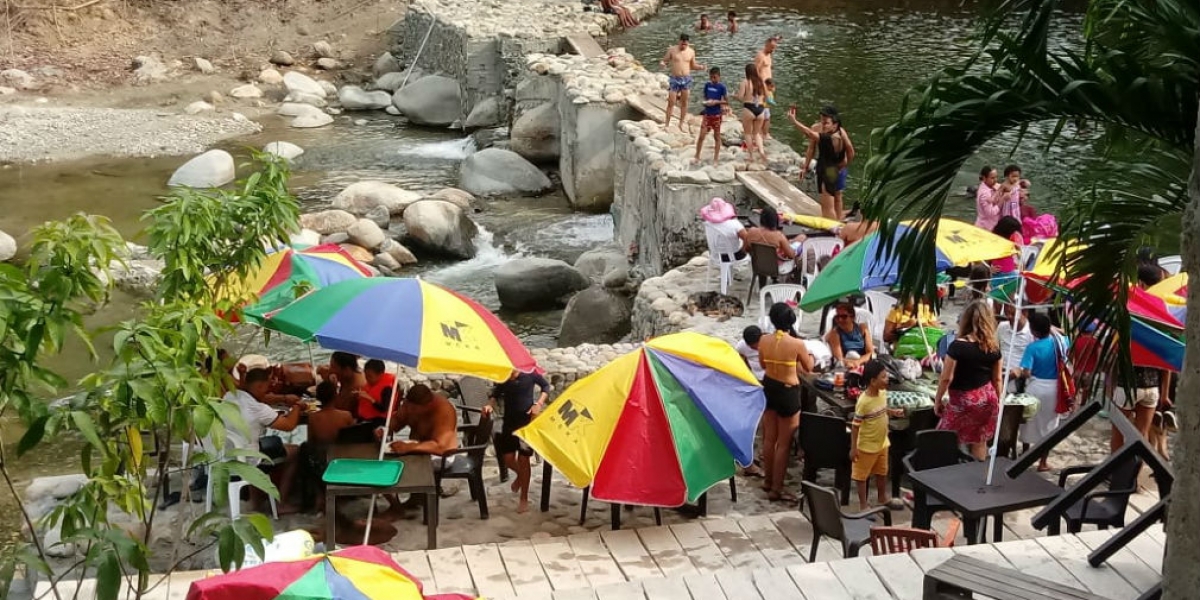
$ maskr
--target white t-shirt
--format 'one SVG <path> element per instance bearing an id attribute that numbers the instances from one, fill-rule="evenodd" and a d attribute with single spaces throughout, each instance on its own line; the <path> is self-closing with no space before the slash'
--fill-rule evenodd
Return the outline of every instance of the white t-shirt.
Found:
<path id="1" fill-rule="evenodd" d="M 757 379 L 761 381 L 765 375 L 765 371 L 760 362 L 760 358 L 758 350 L 749 346 L 744 340 L 739 340 L 735 346 L 735 350 L 746 360 L 752 372 Z"/>
<path id="2" fill-rule="evenodd" d="M 1003 359 L 1004 369 L 1018 368 L 1027 346 L 1034 340 L 1027 321 L 1016 334 L 1015 341 L 1013 337 L 1013 327 L 1009 321 L 1003 321 L 997 325 L 997 334 Z"/>
<path id="3" fill-rule="evenodd" d="M 263 435 L 265 431 L 279 416 L 275 410 L 257 400 L 250 394 L 242 390 L 229 391 L 222 400 L 237 404 L 248 429 L 249 439 L 244 438 L 243 433 L 234 428 L 228 429 L 227 438 L 232 446 L 239 449 L 258 450 L 258 441 Z"/>

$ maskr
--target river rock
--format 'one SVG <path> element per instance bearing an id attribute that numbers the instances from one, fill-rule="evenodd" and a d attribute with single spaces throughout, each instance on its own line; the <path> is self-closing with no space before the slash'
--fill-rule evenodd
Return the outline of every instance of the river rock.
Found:
<path id="1" fill-rule="evenodd" d="M 468 156 L 463 162 L 460 168 L 460 187 L 473 194 L 480 196 L 526 194 L 538 194 L 553 188 L 550 179 L 535 166 L 514 152 L 497 148 L 488 148 Z"/>
<path id="2" fill-rule="evenodd" d="M 211 74 L 215 72 L 215 68 L 211 62 L 204 58 L 200 57 L 194 57 L 193 63 L 196 70 L 203 74 Z"/>
<path id="3" fill-rule="evenodd" d="M 385 108 L 385 112 L 390 115 L 395 116 L 400 116 L 401 114 L 399 110 L 394 105 L 390 105 Z"/>
<path id="4" fill-rule="evenodd" d="M 324 108 L 328 105 L 324 96 L 302 92 L 289 92 L 285 97 L 283 103 L 292 103 L 305 104 L 319 109 Z"/>
<path id="5" fill-rule="evenodd" d="M 227 151 L 215 149 L 201 154 L 191 159 L 178 168 L 169 179 L 168 186 L 183 186 L 195 188 L 202 188 L 219 187 L 233 181 L 235 177 L 235 163 L 233 158 Z"/>
<path id="6" fill-rule="evenodd" d="M 343 108 L 347 110 L 382 110 L 391 104 L 391 95 L 384 91 L 366 91 L 358 86 L 345 86 L 338 90 L 338 98 Z"/>
<path id="7" fill-rule="evenodd" d="M 331 58 L 321 58 L 316 61 L 317 68 L 324 70 L 336 70 L 341 68 L 341 63 L 335 59 Z"/>
<path id="8" fill-rule="evenodd" d="M 602 246 L 585 252 L 579 256 L 574 265 L 583 275 L 596 282 L 602 282 L 608 274 L 616 269 L 623 268 L 628 269 L 629 261 L 626 253 L 620 248 L 616 246 Z"/>
<path id="9" fill-rule="evenodd" d="M 465 210 L 471 210 L 472 206 L 475 201 L 475 197 L 468 192 L 457 188 L 443 188 L 430 197 L 452 202 Z"/>
<path id="10" fill-rule="evenodd" d="M 184 108 L 184 112 L 189 115 L 196 115 L 205 112 L 210 112 L 216 109 L 211 103 L 201 101 L 197 101 L 191 103 Z"/>
<path id="11" fill-rule="evenodd" d="M 370 250 L 377 248 L 382 244 L 386 236 L 377 224 L 372 220 L 365 218 L 360 218 L 346 230 L 347 235 L 348 234 L 350 242 L 357 245 Z"/>
<path id="12" fill-rule="evenodd" d="M 401 215 L 406 208 L 421 198 L 420 194 L 407 191 L 393 185 L 377 181 L 363 181 L 351 184 L 344 189 L 333 199 L 332 204 L 334 208 L 345 210 L 356 215 L 364 215 L 375 207 L 381 206 L 386 207 L 391 215 Z"/>
<path id="13" fill-rule="evenodd" d="M 8 69 L 0 70 L 0 81 L 10 86 L 19 90 L 28 90 L 36 87 L 35 79 L 28 73 L 22 70 L 13 68 L 15 69 Z"/>
<path id="14" fill-rule="evenodd" d="M 499 123 L 501 119 L 500 115 L 501 109 L 499 99 L 495 97 L 489 97 L 477 103 L 473 108 L 463 124 L 465 129 L 474 129 L 493 126 Z"/>
<path id="15" fill-rule="evenodd" d="M 331 209 L 314 213 L 303 214 L 300 218 L 300 226 L 315 231 L 323 236 L 345 231 L 359 219 L 345 210 Z"/>
<path id="16" fill-rule="evenodd" d="M 618 341 L 630 332 L 631 326 L 633 299 L 625 294 L 617 293 L 598 285 L 593 285 L 576 294 L 569 301 L 563 314 L 558 341 L 560 347 L 576 346 L 585 343 L 613 343 Z"/>
<path id="17" fill-rule="evenodd" d="M 281 50 L 277 50 L 272 55 L 269 61 L 270 63 L 282 66 L 291 66 L 295 64 L 295 60 L 288 52 Z"/>
<path id="18" fill-rule="evenodd" d="M 281 116 L 294 117 L 304 114 L 315 107 L 297 102 L 284 102 L 277 108 L 276 113 Z"/>
<path id="19" fill-rule="evenodd" d="M 329 81 L 325 80 L 317 80 L 318 85 L 320 85 L 325 92 L 327 96 L 336 96 L 337 93 L 337 89 L 336 85 Z"/>
<path id="20" fill-rule="evenodd" d="M 376 206 L 365 213 L 362 217 L 373 222 L 380 227 L 385 229 L 389 227 L 391 219 L 391 214 L 387 207 L 383 206 Z"/>
<path id="21" fill-rule="evenodd" d="M 234 88 L 229 92 L 229 96 L 236 98 L 259 98 L 263 96 L 262 90 L 252 83 L 248 83 Z"/>
<path id="22" fill-rule="evenodd" d="M 478 232 L 477 227 L 467 216 L 463 209 L 453 203 L 440 200 L 425 200 L 411 204 L 404 212 L 403 219 L 407 234 L 407 238 L 413 245 L 429 252 L 458 258 L 467 259 L 474 257 L 476 250 L 473 239 Z"/>
<path id="23" fill-rule="evenodd" d="M 290 162 L 297 158 L 304 153 L 304 149 L 297 145 L 286 141 L 278 141 L 269 143 L 262 148 L 264 152 L 280 157 Z"/>
<path id="24" fill-rule="evenodd" d="M 375 62 L 372 69 L 372 74 L 377 79 L 387 74 L 398 72 L 402 70 L 402 66 L 397 58 L 389 52 L 385 52 L 378 57 Z"/>
<path id="25" fill-rule="evenodd" d="M 394 274 L 400 271 L 402 267 L 398 261 L 390 254 L 381 252 L 374 255 L 371 264 L 386 274 Z"/>
<path id="26" fill-rule="evenodd" d="M 321 235 L 317 232 L 310 229 L 301 229 L 301 231 L 290 236 L 289 241 L 292 245 L 309 246 L 313 246 L 321 244 Z"/>
<path id="27" fill-rule="evenodd" d="M 342 243 L 338 245 L 349 254 L 354 259 L 365 264 L 368 264 L 372 262 L 374 258 L 374 254 L 365 248 L 352 243 Z"/>
<path id="28" fill-rule="evenodd" d="M 15 239 L 10 235 L 0 230 L 0 262 L 4 262 L 12 259 L 16 254 L 18 249 Z"/>
<path id="29" fill-rule="evenodd" d="M 291 121 L 290 126 L 296 128 L 315 128 L 324 126 L 333 122 L 333 117 L 317 108 L 307 105 L 299 105 L 308 108 L 302 111 Z"/>
<path id="30" fill-rule="evenodd" d="M 334 58 L 336 55 L 330 43 L 323 40 L 314 43 L 312 46 L 312 50 L 317 57 L 324 58 Z"/>
<path id="31" fill-rule="evenodd" d="M 556 308 L 565 305 L 567 295 L 588 288 L 590 281 L 570 265 L 562 261 L 548 258 L 533 257 L 514 259 L 500 266 L 495 272 L 495 284 L 501 305 L 505 308 L 516 310 L 538 310 Z"/>
<path id="32" fill-rule="evenodd" d="M 324 99 L 326 96 L 326 91 L 324 87 L 314 79 L 296 71 L 290 71 L 283 75 L 283 83 L 288 91 L 314 95 Z"/>
<path id="33" fill-rule="evenodd" d="M 272 68 L 262 69 L 258 76 L 257 80 L 261 83 L 268 85 L 278 85 L 283 83 L 283 75 L 277 70 Z"/>
<path id="34" fill-rule="evenodd" d="M 418 260 L 410 250 L 402 244 L 388 237 L 380 247 L 380 252 L 390 254 L 401 266 L 406 265 L 417 264 Z"/>
<path id="35" fill-rule="evenodd" d="M 461 117 L 461 90 L 457 81 L 451 78 L 434 75 L 411 82 L 402 90 L 396 91 L 392 98 L 392 103 L 414 124 L 427 126 L 448 127 Z"/>
<path id="36" fill-rule="evenodd" d="M 168 67 L 161 62 L 157 57 L 151 56 L 138 56 L 133 59 L 133 73 L 136 82 L 141 84 L 156 82 L 166 80 L 169 74 Z"/>
<path id="37" fill-rule="evenodd" d="M 390 72 L 382 75 L 377 78 L 373 85 L 374 89 L 386 91 L 390 93 L 396 91 L 404 81 L 405 74 L 400 72 Z"/>
<path id="38" fill-rule="evenodd" d="M 321 237 L 321 244 L 334 244 L 338 245 L 349 242 L 349 236 L 344 232 L 337 232 Z"/>
<path id="39" fill-rule="evenodd" d="M 156 290 L 162 271 L 166 266 L 161 260 L 139 260 L 133 259 L 122 263 L 114 261 L 110 266 L 110 272 L 113 282 L 117 288 L 129 293 L 139 295 L 150 295 Z"/>
<path id="40" fill-rule="evenodd" d="M 513 124 L 510 134 L 510 149 L 531 161 L 540 163 L 558 160 L 560 153 L 559 133 L 560 129 L 560 115 L 555 103 L 545 103 L 523 113 Z"/>

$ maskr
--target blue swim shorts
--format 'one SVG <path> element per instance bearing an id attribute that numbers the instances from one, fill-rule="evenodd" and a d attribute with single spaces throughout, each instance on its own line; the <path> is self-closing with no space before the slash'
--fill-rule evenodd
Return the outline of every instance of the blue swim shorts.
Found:
<path id="1" fill-rule="evenodd" d="M 837 183 L 836 187 L 836 191 L 844 191 L 846 187 L 848 169 L 844 168 L 839 171 Z"/>
<path id="2" fill-rule="evenodd" d="M 669 76 L 669 90 L 672 92 L 678 92 L 690 89 L 693 81 L 692 76 Z"/>

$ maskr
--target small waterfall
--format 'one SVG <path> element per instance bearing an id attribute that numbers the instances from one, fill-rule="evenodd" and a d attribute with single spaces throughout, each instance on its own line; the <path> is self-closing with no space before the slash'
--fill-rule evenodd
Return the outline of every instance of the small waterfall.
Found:
<path id="1" fill-rule="evenodd" d="M 473 137 L 467 137 L 461 139 L 408 145 L 397 150 L 397 154 L 407 156 L 414 156 L 429 159 L 452 160 L 461 160 L 472 154 L 477 150 L 475 141 Z"/>
<path id="2" fill-rule="evenodd" d="M 474 240 L 477 251 L 475 256 L 469 260 L 453 264 L 446 267 L 428 272 L 423 276 L 428 280 L 457 290 L 468 291 L 477 289 L 482 290 L 492 289 L 492 272 L 499 266 L 523 254 L 520 250 L 513 254 L 509 254 L 502 248 L 494 245 L 494 234 L 479 224 L 479 231 Z M 474 293 L 470 293 L 473 297 L 480 298 Z"/>

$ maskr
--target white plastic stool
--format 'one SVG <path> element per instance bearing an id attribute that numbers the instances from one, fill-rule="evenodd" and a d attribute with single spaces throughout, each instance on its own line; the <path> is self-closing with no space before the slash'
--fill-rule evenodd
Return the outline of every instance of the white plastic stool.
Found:
<path id="1" fill-rule="evenodd" d="M 231 519 L 237 519 L 241 514 L 240 495 L 242 489 L 250 483 L 243 480 L 230 480 L 227 489 L 229 507 Z M 205 512 L 211 512 L 212 508 L 213 488 L 213 480 L 210 463 L 205 465 L 206 480 Z M 181 458 L 184 468 L 187 468 L 191 444 L 184 441 L 181 445 Z M 274 497 L 268 495 L 272 518 L 278 520 L 277 504 Z"/>

